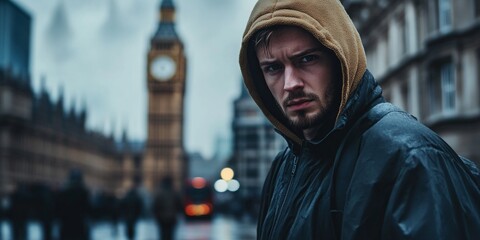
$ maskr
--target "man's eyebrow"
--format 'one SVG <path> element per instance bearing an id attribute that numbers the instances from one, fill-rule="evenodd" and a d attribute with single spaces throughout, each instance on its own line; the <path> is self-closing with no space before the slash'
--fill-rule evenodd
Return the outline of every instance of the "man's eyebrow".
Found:
<path id="1" fill-rule="evenodd" d="M 277 62 L 277 60 L 264 60 L 259 62 L 259 66 L 261 67 L 265 66 L 270 65 Z"/>
<path id="2" fill-rule="evenodd" d="M 298 58 L 311 53 L 316 52 L 326 52 L 326 48 L 324 47 L 313 47 L 294 54 L 293 55 L 288 57 L 290 60 Z"/>
<path id="3" fill-rule="evenodd" d="M 308 54 L 315 52 L 326 52 L 327 47 L 319 46 L 318 47 L 308 48 L 310 49 L 303 50 L 294 54 L 293 55 L 288 57 L 288 59 L 293 60 L 301 57 Z M 265 60 L 259 61 L 259 65 L 260 67 L 267 66 L 269 65 L 277 62 L 277 60 L 273 59 L 267 59 Z"/>

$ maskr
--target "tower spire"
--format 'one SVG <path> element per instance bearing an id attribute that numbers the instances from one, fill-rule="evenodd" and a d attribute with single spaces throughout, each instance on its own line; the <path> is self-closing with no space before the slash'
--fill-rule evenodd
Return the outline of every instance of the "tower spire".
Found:
<path id="1" fill-rule="evenodd" d="M 160 9 L 174 9 L 175 7 L 173 1 L 174 0 L 162 0 L 160 5 Z"/>
<path id="2" fill-rule="evenodd" d="M 173 41 L 179 39 L 177 34 L 175 30 L 175 22 L 174 24 L 175 16 L 175 8 L 173 0 L 162 0 L 160 4 L 159 13 L 159 22 L 157 30 L 152 40 L 162 40 Z"/>

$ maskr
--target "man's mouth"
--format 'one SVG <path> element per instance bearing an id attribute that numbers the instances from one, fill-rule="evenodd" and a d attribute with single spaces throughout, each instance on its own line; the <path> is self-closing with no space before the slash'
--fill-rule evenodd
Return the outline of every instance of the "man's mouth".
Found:
<path id="1" fill-rule="evenodd" d="M 297 98 L 299 99 L 294 99 L 287 102 L 287 106 L 289 106 L 301 104 L 305 102 L 307 102 L 311 101 L 311 99 L 305 98 Z"/>
<path id="2" fill-rule="evenodd" d="M 306 108 L 309 107 L 310 103 L 313 102 L 313 99 L 307 98 L 298 98 L 300 99 L 295 99 L 291 100 L 286 103 L 286 107 L 294 111 L 301 110 Z"/>

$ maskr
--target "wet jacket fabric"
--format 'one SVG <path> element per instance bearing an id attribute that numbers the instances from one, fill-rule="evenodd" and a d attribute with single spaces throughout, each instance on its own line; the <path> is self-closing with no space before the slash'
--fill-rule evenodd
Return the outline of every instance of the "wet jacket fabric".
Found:
<path id="1" fill-rule="evenodd" d="M 471 161 L 459 157 L 441 138 L 410 115 L 385 101 L 382 96 L 382 91 L 366 67 L 366 59 L 359 35 L 342 6 L 338 0 L 259 0 L 252 12 L 245 31 L 240 52 L 240 64 L 245 83 L 252 97 L 266 116 L 288 143 L 288 147 L 276 157 L 265 182 L 263 190 L 257 232 L 257 239 L 480 239 L 480 194 L 478 169 Z M 341 102 L 334 126 L 327 134 L 308 141 L 291 127 L 276 104 L 265 83 L 258 65 L 252 39 L 257 30 L 274 25 L 294 25 L 307 30 L 322 44 L 333 51 L 342 65 L 342 90 Z"/>
<path id="2" fill-rule="evenodd" d="M 363 80 L 351 99 L 347 103 L 344 118 L 338 121 L 334 129 L 321 141 L 316 143 L 305 141 L 296 148 L 290 140 L 290 146 L 277 156 L 266 179 L 262 195 L 260 216 L 258 226 L 258 239 L 478 239 L 480 235 L 480 196 L 478 168 L 467 160 L 462 160 L 441 138 L 410 115 L 383 100 L 380 87 L 375 83 L 371 74 L 367 71 Z"/>

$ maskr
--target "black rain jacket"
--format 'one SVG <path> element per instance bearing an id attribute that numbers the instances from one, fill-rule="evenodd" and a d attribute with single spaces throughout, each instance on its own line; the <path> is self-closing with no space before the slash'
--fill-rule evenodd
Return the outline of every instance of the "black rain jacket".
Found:
<path id="1" fill-rule="evenodd" d="M 267 177 L 262 195 L 258 232 L 258 239 L 463 239 L 480 239 L 480 185 L 478 168 L 470 161 L 459 157 L 441 138 L 410 115 L 385 102 L 381 94 L 381 89 L 367 70 L 357 89 L 349 100 L 334 128 L 325 138 L 318 142 L 305 141 L 298 147 L 288 139 L 290 146 L 277 156 Z"/>

